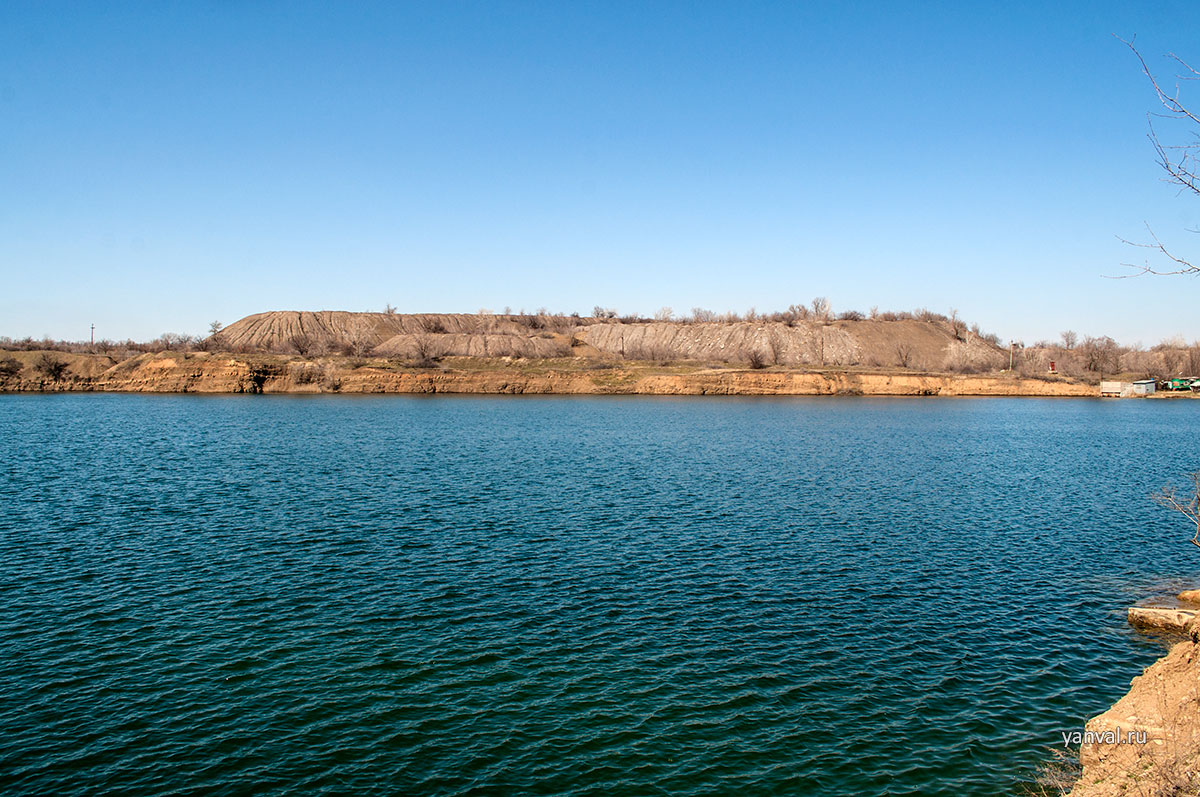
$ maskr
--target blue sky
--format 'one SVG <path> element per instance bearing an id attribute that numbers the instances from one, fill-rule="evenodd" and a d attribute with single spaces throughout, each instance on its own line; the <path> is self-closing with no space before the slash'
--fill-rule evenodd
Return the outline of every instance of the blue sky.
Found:
<path id="1" fill-rule="evenodd" d="M 827 295 L 836 309 L 954 309 L 991 332 L 1032 342 L 1068 329 L 1149 344 L 1171 335 L 1200 338 L 1195 305 L 1200 282 L 1188 276 L 1106 280 L 1142 254 L 1117 238 L 1145 240 L 1148 222 L 1165 242 L 1200 261 L 1200 202 L 1163 183 L 1146 132 L 1154 97 L 1132 54 L 1113 36 L 1134 37 L 1153 68 L 1170 78 L 1169 50 L 1200 62 L 1200 17 L 1192 3 L 753 2 L 67 3 L 8 1 L 0 6 L 0 335 L 85 339 L 93 322 L 98 336 L 148 338 L 166 331 L 194 333 L 263 309 L 328 309 L 463 312 L 544 307 L 586 313 L 596 304 L 648 314 L 661 307 L 772 310 Z M 1163 134 L 1184 141 L 1186 127 Z"/>

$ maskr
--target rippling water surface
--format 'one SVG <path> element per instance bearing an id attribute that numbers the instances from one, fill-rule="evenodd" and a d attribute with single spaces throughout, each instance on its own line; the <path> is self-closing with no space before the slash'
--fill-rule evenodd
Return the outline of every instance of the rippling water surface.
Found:
<path id="1" fill-rule="evenodd" d="M 1198 466 L 1200 401 L 984 400 L 82 396 L 0 396 L 0 782 L 16 793 L 118 792 L 688 794 L 993 794 L 1014 792 L 1067 731 L 1108 706 L 1160 651 L 1124 627 L 1126 604 L 1195 570 L 1183 526 L 1145 496 Z"/>

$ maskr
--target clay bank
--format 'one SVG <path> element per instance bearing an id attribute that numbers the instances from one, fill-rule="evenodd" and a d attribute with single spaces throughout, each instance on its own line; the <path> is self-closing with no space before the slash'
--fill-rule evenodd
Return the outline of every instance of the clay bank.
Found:
<path id="1" fill-rule="evenodd" d="M 650 362 L 598 362 L 584 358 L 441 358 L 436 363 L 417 365 L 402 359 L 337 356 L 308 358 L 297 355 L 235 354 L 216 352 L 150 352 L 120 362 L 106 355 L 35 352 L 16 352 L 11 355 L 21 366 L 0 380 L 0 392 L 92 391 L 174 393 L 371 393 L 735 395 L 990 396 L 1097 396 L 1096 386 L 1068 379 L 1039 379 L 1008 376 L 946 374 L 877 369 L 807 369 L 780 367 L 756 369 L 700 364 L 657 364 Z"/>

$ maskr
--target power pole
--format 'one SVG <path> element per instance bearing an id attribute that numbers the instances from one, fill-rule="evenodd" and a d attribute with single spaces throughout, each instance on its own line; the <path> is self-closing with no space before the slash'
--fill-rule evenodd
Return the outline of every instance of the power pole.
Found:
<path id="1" fill-rule="evenodd" d="M 91 325 L 91 333 L 90 342 L 93 347 L 94 345 L 94 334 L 95 326 L 93 322 Z"/>
<path id="2" fill-rule="evenodd" d="M 1013 369 L 1013 365 L 1015 342 L 1010 339 L 1010 362 L 1009 369 L 1010 373 Z"/>

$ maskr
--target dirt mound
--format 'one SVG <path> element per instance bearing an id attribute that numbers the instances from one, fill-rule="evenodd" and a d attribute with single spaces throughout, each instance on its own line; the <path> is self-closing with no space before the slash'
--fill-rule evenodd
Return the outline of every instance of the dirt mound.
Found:
<path id="1" fill-rule="evenodd" d="M 248 316 L 232 324 L 219 333 L 220 344 L 236 351 L 278 351 L 301 349 L 303 354 L 309 351 L 336 351 L 353 346 L 367 351 L 402 330 L 401 316 L 383 313 L 361 313 L 342 311 L 273 311 Z"/>
<path id="2" fill-rule="evenodd" d="M 447 356 L 494 357 L 539 357 L 589 356 L 627 360 L 723 362 L 740 364 L 895 367 L 928 370 L 987 371 L 1001 366 L 1004 361 L 1002 350 L 975 335 L 965 334 L 960 340 L 948 324 L 935 320 L 863 320 L 771 322 L 628 322 L 547 315 L 421 314 L 356 313 L 341 311 L 281 311 L 256 314 L 242 319 L 220 332 L 219 346 L 235 351 L 295 352 L 301 354 L 341 353 L 426 359 Z"/>
<path id="3" fill-rule="evenodd" d="M 503 316 L 479 314 L 414 314 L 362 313 L 342 311 L 273 311 L 247 316 L 226 328 L 218 335 L 220 346 L 236 351 L 377 354 L 389 356 L 409 356 L 429 340 L 428 348 L 441 355 L 484 356 L 562 356 L 562 345 L 548 341 L 555 335 L 572 330 L 588 320 L 555 316 Z"/>
<path id="4" fill-rule="evenodd" d="M 947 366 L 948 357 L 980 362 L 980 370 L 995 367 L 1000 361 L 999 349 L 974 335 L 971 341 L 957 341 L 950 330 L 940 323 L 914 320 L 886 321 L 863 320 L 831 322 L 796 321 L 791 325 L 779 322 L 598 324 L 580 330 L 576 336 L 597 349 L 631 360 L 694 360 L 710 362 L 748 363 L 756 360 L 767 365 L 858 365 L 939 370 Z"/>

